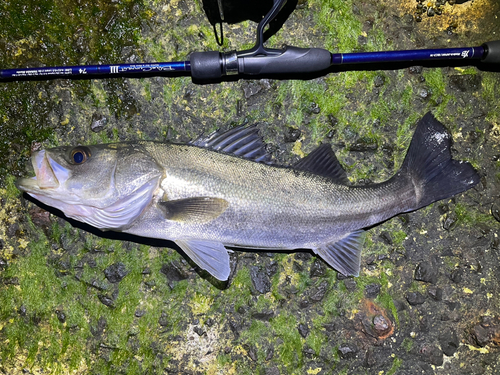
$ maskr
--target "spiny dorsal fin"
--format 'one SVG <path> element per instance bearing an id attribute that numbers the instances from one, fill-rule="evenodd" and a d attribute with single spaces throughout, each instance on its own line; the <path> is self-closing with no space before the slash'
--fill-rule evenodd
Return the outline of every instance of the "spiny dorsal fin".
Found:
<path id="1" fill-rule="evenodd" d="M 199 240 L 176 240 L 175 243 L 202 269 L 206 271 L 219 280 L 225 281 L 229 278 L 230 272 L 230 262 L 229 255 L 226 248 L 221 244 L 223 243 Z"/>
<path id="2" fill-rule="evenodd" d="M 352 275 L 355 276 L 359 276 L 361 255 L 361 252 L 365 237 L 366 232 L 363 230 L 359 230 L 351 233 L 346 237 L 337 242 L 325 244 L 321 247 L 313 250 L 332 267 L 346 276 Z"/>
<path id="3" fill-rule="evenodd" d="M 202 136 L 189 143 L 192 145 L 226 153 L 228 153 L 258 162 L 271 163 L 271 155 L 265 150 L 265 144 L 262 139 L 258 134 L 258 129 L 255 124 L 248 126 L 242 125 L 224 132 L 216 131 L 207 136 Z"/>
<path id="4" fill-rule="evenodd" d="M 296 169 L 306 171 L 332 179 L 339 184 L 348 185 L 349 181 L 345 172 L 335 155 L 329 144 L 322 144 L 301 160 L 293 167 Z"/>
<path id="5" fill-rule="evenodd" d="M 220 198 L 206 197 L 193 197 L 191 198 L 168 201 L 158 203 L 164 210 L 165 219 L 181 222 L 204 223 L 211 221 L 219 216 L 228 208 L 229 204 L 226 200 Z"/>

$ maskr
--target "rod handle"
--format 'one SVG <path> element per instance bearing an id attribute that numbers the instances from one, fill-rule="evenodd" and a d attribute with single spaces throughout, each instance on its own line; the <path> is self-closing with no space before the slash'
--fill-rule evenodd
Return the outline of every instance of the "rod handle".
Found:
<path id="1" fill-rule="evenodd" d="M 500 40 L 496 40 L 496 41 L 487 42 L 482 45 L 486 52 L 485 56 L 481 61 L 485 63 L 493 63 L 500 64 Z"/>

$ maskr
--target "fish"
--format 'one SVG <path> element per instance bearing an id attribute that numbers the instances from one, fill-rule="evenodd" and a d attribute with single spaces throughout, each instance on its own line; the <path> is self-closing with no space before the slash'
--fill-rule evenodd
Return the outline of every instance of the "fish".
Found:
<path id="1" fill-rule="evenodd" d="M 227 131 L 217 131 L 185 144 L 168 142 L 140 141 L 81 146 L 63 146 L 34 152 L 30 158 L 36 176 L 16 180 L 17 187 L 40 202 L 60 210 L 65 216 L 90 225 L 103 231 L 117 231 L 144 237 L 173 241 L 200 268 L 219 280 L 227 281 L 231 272 L 228 248 L 252 249 L 270 251 L 309 249 L 334 269 L 346 276 L 359 276 L 362 249 L 367 229 L 398 214 L 413 211 L 470 189 L 480 181 L 479 175 L 469 162 L 452 159 L 450 148 L 453 139 L 444 126 L 429 112 L 419 120 L 403 163 L 395 175 L 383 182 L 359 186 L 352 185 L 330 145 L 322 144 L 293 166 L 276 165 L 267 150 L 256 125 L 234 127 Z"/>

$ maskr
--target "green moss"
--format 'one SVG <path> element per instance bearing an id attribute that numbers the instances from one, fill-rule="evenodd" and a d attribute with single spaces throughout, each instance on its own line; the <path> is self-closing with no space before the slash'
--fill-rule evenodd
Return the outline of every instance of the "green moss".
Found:
<path id="1" fill-rule="evenodd" d="M 292 369 L 302 366 L 303 360 L 302 345 L 303 347 L 302 339 L 298 331 L 296 317 L 287 311 L 282 311 L 279 315 L 272 319 L 270 321 L 271 326 L 279 338 L 283 340 L 283 343 L 279 345 L 278 349 L 280 358 L 285 367 Z"/>
<path id="2" fill-rule="evenodd" d="M 442 69 L 427 69 L 422 73 L 431 92 L 431 97 L 429 101 L 434 108 L 435 106 L 435 115 L 441 116 L 445 114 L 448 102 L 452 99 L 451 95 L 447 94 L 446 89 L 448 83 L 445 75 Z"/>
<path id="3" fill-rule="evenodd" d="M 388 370 L 387 374 L 390 375 L 394 375 L 397 371 L 401 365 L 403 361 L 400 359 L 396 357 L 394 357 L 393 363 L 391 369 Z"/>

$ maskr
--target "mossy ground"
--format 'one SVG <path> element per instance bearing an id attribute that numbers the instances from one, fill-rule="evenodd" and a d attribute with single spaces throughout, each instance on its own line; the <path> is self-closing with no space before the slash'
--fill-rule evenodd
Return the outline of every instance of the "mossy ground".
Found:
<path id="1" fill-rule="evenodd" d="M 66 80 L 0 83 L 0 155 L 0 357 L 0 370 L 5 373 L 102 374 L 312 374 L 435 373 L 445 374 L 496 373 L 499 367 L 498 349 L 490 345 L 478 352 L 470 332 L 480 315 L 499 316 L 499 223 L 491 216 L 490 207 L 499 197 L 500 80 L 497 73 L 470 68 L 424 68 L 420 70 L 346 71 L 310 80 L 281 81 L 273 80 L 229 82 L 198 87 L 187 77 L 70 81 Z M 360 278 L 343 280 L 323 264 L 322 272 L 313 272 L 317 260 L 308 253 L 274 254 L 238 252 L 231 256 L 236 267 L 230 283 L 221 285 L 195 270 L 175 249 L 88 233 L 22 199 L 14 184 L 15 177 L 24 175 L 31 148 L 140 139 L 185 141 L 219 127 L 256 122 L 279 163 L 291 164 L 311 151 L 321 142 L 331 143 L 353 183 L 387 180 L 401 165 L 417 120 L 431 110 L 453 132 L 455 157 L 472 162 L 483 178 L 479 187 L 457 197 L 393 219 L 369 230 Z M 0 67 L 185 60 L 190 52 L 218 49 L 200 1 L 56 1 L 31 2 L 4 1 L 0 6 Z M 428 31 L 431 19 L 416 24 L 398 2 L 313 0 L 301 4 L 268 45 L 320 46 L 338 52 L 476 45 L 491 39 L 493 27 L 485 35 L 477 26 L 498 14 L 499 8 L 488 3 L 488 16 L 476 11 L 459 15 L 460 31 L 452 35 Z M 377 283 L 381 290 L 372 301 L 384 311 L 395 331 L 385 340 L 373 338 L 362 324 L 367 288 Z M 440 366 L 430 362 L 423 348 L 440 345 L 440 333 L 454 329 L 461 340 L 457 352 Z M 253 45 L 253 22 L 227 26 L 224 50 L 245 49 Z M 433 258 L 438 266 L 436 286 L 444 292 L 441 301 L 429 297 L 429 284 L 414 279 L 415 265 Z M 269 275 L 269 291 L 262 294 L 255 290 L 250 269 L 257 266 Z M 129 273 L 117 284 L 109 283 L 103 270 L 120 261 Z M 90 127 L 94 114 L 108 118 L 105 129 L 95 134 Z M 418 292 L 427 297 L 422 305 L 408 305 L 407 292 Z M 454 217 L 453 225 L 445 231 L 443 224 Z M 458 268 L 463 277 L 451 277 Z"/>

